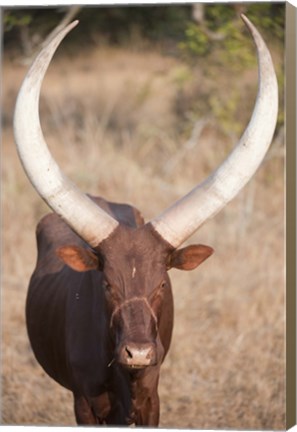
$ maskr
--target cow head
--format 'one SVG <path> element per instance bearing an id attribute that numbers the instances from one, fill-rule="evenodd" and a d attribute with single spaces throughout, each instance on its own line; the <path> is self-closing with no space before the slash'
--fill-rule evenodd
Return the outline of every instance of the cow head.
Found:
<path id="1" fill-rule="evenodd" d="M 184 270 L 191 270 L 195 268 L 213 253 L 213 249 L 203 245 L 192 245 L 179 250 L 174 248 L 161 238 L 151 225 L 147 225 L 137 228 L 131 228 L 120 224 L 109 238 L 105 239 L 98 247 L 93 249 L 69 245 L 58 249 L 57 254 L 68 266 L 77 271 L 84 271 L 95 270 L 103 272 L 103 283 L 100 289 L 104 289 L 109 317 L 109 324 L 115 347 L 115 358 L 121 365 L 131 368 L 141 368 L 158 364 L 162 361 L 164 354 L 164 349 L 159 332 L 164 304 L 171 295 L 171 287 L 167 272 L 172 267 Z"/>

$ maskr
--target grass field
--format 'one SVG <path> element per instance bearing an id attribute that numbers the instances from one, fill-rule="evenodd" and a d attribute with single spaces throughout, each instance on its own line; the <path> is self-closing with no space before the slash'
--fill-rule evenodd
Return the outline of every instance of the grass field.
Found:
<path id="1" fill-rule="evenodd" d="M 284 247 L 284 156 L 275 142 L 256 176 L 231 204 L 199 230 L 190 240 L 212 246 L 216 253 L 194 272 L 171 271 L 175 303 L 175 325 L 171 349 L 162 369 L 160 385 L 161 413 L 161 427 L 191 428 L 280 429 L 285 428 Z M 254 101 L 257 77 L 257 69 L 250 69 L 239 75 L 225 70 L 210 86 L 209 78 L 196 67 L 191 69 L 180 60 L 162 55 L 158 50 L 94 49 L 70 57 L 58 55 L 50 68 L 44 83 L 41 101 L 41 116 L 43 129 L 50 148 L 66 173 L 84 190 L 111 200 L 132 203 L 141 210 L 146 219 L 150 219 L 208 175 L 220 162 L 238 139 L 222 129 L 210 111 L 185 126 L 186 111 L 180 117 L 181 101 L 193 95 L 199 100 L 207 89 L 226 86 L 225 92 L 241 89 L 238 110 L 242 113 L 243 130 Z M 48 210 L 29 183 L 23 172 L 15 150 L 11 123 L 15 98 L 26 67 L 3 55 L 3 113 L 2 210 L 2 424 L 45 425 L 75 425 L 71 394 L 47 377 L 33 357 L 26 333 L 24 311 L 27 284 L 36 260 L 35 227 L 37 222 Z"/>

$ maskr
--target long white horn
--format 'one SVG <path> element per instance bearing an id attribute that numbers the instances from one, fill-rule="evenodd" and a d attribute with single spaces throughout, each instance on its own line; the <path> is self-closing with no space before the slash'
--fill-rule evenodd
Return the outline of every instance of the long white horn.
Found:
<path id="1" fill-rule="evenodd" d="M 211 174 L 208 178 L 150 222 L 158 233 L 169 243 L 176 248 L 195 232 L 204 222 L 219 212 L 230 200 L 234 198 L 243 187 L 252 177 L 262 161 L 269 147 L 272 140 L 276 124 L 278 108 L 278 88 L 274 69 L 270 54 L 261 36 L 255 27 L 243 14 L 243 20 L 248 28 L 254 40 L 258 52 L 259 85 L 256 103 L 251 119 L 239 142 L 230 154 L 215 172 Z"/>
<path id="2" fill-rule="evenodd" d="M 61 216 L 74 231 L 89 244 L 94 247 L 111 234 L 118 225 L 117 221 L 99 207 L 86 195 L 79 190 L 63 173 L 51 155 L 43 136 L 39 118 L 39 103 L 40 91 L 43 79 L 52 57 L 60 43 L 67 34 L 71 30 L 77 25 L 78 21 L 74 21 L 55 36 L 39 54 L 33 63 L 24 80 L 18 95 L 14 116 L 14 129 L 15 139 L 19 155 L 25 171 L 33 185 L 44 200 L 57 214 Z"/>

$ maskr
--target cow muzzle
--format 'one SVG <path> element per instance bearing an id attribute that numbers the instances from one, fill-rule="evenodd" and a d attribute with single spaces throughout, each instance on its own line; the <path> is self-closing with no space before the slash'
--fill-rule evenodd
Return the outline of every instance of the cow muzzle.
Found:
<path id="1" fill-rule="evenodd" d="M 118 362 L 126 368 L 133 369 L 141 369 L 150 366 L 156 365 L 157 359 L 156 347 L 154 343 L 146 343 L 142 344 L 130 343 L 123 343 L 118 351 Z"/>
<path id="2" fill-rule="evenodd" d="M 157 364 L 160 357 L 160 351 L 162 354 L 162 347 L 160 348 L 158 340 L 158 321 L 154 311 L 148 301 L 145 297 L 139 297 L 135 296 L 126 300 L 116 307 L 111 315 L 110 324 L 110 328 L 114 330 L 116 337 L 116 359 L 119 364 L 126 368 L 133 369 L 141 369 L 149 366 L 153 366 Z"/>

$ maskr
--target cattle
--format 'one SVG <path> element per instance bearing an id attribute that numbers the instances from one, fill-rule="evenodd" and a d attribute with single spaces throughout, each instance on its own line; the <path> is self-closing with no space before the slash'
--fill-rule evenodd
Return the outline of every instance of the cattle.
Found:
<path id="1" fill-rule="evenodd" d="M 208 178 L 153 219 L 145 222 L 140 212 L 131 205 L 114 203 L 82 193 L 63 173 L 49 151 L 41 129 L 39 117 L 39 100 L 41 84 L 54 52 L 67 33 L 77 25 L 76 21 L 64 28 L 42 50 L 27 73 L 18 95 L 14 117 L 15 140 L 22 164 L 33 186 L 54 212 L 42 218 L 37 227 L 37 263 L 29 284 L 26 306 L 26 319 L 29 338 L 36 358 L 48 375 L 73 393 L 76 422 L 82 424 L 157 426 L 159 422 L 158 383 L 161 365 L 170 347 L 173 325 L 173 297 L 168 273 L 169 269 L 192 270 L 213 254 L 213 249 L 205 245 L 191 245 L 179 248 L 202 224 L 221 210 L 243 187 L 251 178 L 261 163 L 271 143 L 276 123 L 278 104 L 277 82 L 270 54 L 260 34 L 248 18 L 241 16 L 251 34 L 258 53 L 259 75 L 258 95 L 250 122 L 238 143 L 224 161 Z"/>

